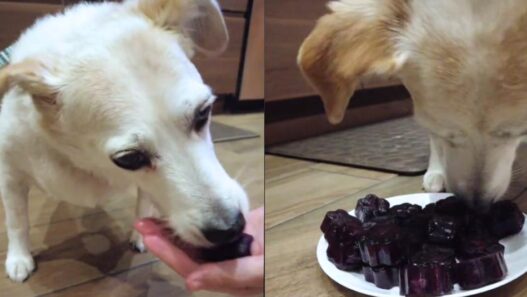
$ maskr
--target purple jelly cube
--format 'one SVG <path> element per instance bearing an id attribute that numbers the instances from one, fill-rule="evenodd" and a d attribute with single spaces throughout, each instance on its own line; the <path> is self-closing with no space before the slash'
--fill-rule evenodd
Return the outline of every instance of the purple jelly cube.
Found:
<path id="1" fill-rule="evenodd" d="M 457 219 L 453 217 L 447 216 L 434 215 L 430 220 L 428 226 L 428 240 L 433 243 L 440 244 L 449 245 L 453 245 L 455 242 L 456 236 L 459 230 L 459 224 Z"/>
<path id="2" fill-rule="evenodd" d="M 339 210 L 327 212 L 323 221 L 320 228 L 324 234 L 324 236 L 329 243 L 336 243 L 346 241 L 353 241 L 357 239 L 362 233 L 362 222 L 357 219 L 358 218 L 352 216 L 343 210 L 339 209 Z"/>
<path id="3" fill-rule="evenodd" d="M 471 238 L 493 239 L 498 240 L 490 231 L 489 224 L 490 219 L 487 214 L 483 214 L 474 212 L 471 212 L 468 218 L 464 229 L 463 230 L 463 234 L 461 234 L 462 239 Z"/>
<path id="4" fill-rule="evenodd" d="M 400 294 L 406 296 L 427 296 L 432 295 L 434 296 L 447 294 L 452 291 L 454 283 L 452 274 L 455 263 L 454 253 L 448 250 L 437 248 L 431 248 L 421 251 L 410 258 L 407 264 L 400 269 Z"/>
<path id="5" fill-rule="evenodd" d="M 377 267 L 363 266 L 362 271 L 364 275 L 366 281 L 375 284 L 375 286 L 384 289 L 390 289 L 395 286 L 398 286 L 399 282 L 399 267 L 389 267 L 385 266 Z"/>
<path id="6" fill-rule="evenodd" d="M 500 244 L 496 238 L 488 237 L 474 237 L 472 238 L 463 238 L 463 240 L 460 240 L 457 246 L 456 250 L 456 254 L 458 258 L 463 259 L 468 259 L 483 256 L 497 252 L 504 252 L 504 246 Z"/>
<path id="7" fill-rule="evenodd" d="M 486 252 L 481 255 L 469 258 L 460 258 L 456 268 L 457 281 L 462 289 L 467 290 L 479 288 L 502 280 L 507 274 L 507 267 L 503 255 L 504 251 L 504 247 L 498 243 L 497 243 L 484 248 L 477 248 L 477 254 L 481 254 L 481 250 Z"/>
<path id="8" fill-rule="evenodd" d="M 465 215 L 468 210 L 468 206 L 463 200 L 454 196 L 450 196 L 450 197 L 437 201 L 434 206 L 434 213 L 442 215 L 453 216 L 461 216 Z"/>
<path id="9" fill-rule="evenodd" d="M 491 232 L 500 239 L 515 234 L 519 233 L 522 229 L 525 221 L 525 218 L 522 212 L 514 202 L 507 200 L 494 203 L 491 207 L 488 214 L 489 220 L 489 227 Z"/>
<path id="10" fill-rule="evenodd" d="M 365 222 L 370 220 L 375 217 L 386 215 L 388 213 L 390 206 L 388 200 L 382 198 L 376 197 L 378 196 L 372 194 L 368 194 L 367 196 L 358 200 L 355 211 L 355 214 L 360 221 Z"/>
<path id="11" fill-rule="evenodd" d="M 358 246 L 355 242 L 337 242 L 335 243 L 331 243 L 328 245 L 327 254 L 328 258 L 338 269 L 346 271 L 352 271 L 360 269 L 362 265 L 362 263 Z"/>
<path id="12" fill-rule="evenodd" d="M 396 205 L 391 207 L 389 211 L 389 214 L 393 215 L 398 221 L 400 225 L 405 225 L 408 220 L 410 219 L 414 216 L 421 213 L 422 211 L 422 207 L 418 205 L 408 203 L 404 203 L 402 204 Z"/>
<path id="13" fill-rule="evenodd" d="M 428 215 L 433 215 L 435 212 L 435 203 L 429 203 L 431 204 L 427 204 L 423 209 L 423 213 L 430 214 Z"/>
<path id="14" fill-rule="evenodd" d="M 394 223 L 386 223 L 369 224 L 365 226 L 365 233 L 359 241 L 359 245 L 360 253 L 363 263 L 372 267 L 383 266 L 395 266 L 402 262 L 404 255 L 403 249 L 401 247 L 401 229 Z"/>

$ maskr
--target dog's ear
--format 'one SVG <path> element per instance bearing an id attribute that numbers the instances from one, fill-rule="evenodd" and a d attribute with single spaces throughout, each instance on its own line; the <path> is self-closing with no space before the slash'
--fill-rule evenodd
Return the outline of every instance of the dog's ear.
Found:
<path id="1" fill-rule="evenodd" d="M 178 29 L 192 40 L 197 50 L 209 55 L 218 54 L 224 51 L 228 44 L 229 36 L 220 7 L 216 0 L 129 0 L 128 2 L 150 19 L 157 25 L 163 27 L 170 29 Z"/>
<path id="2" fill-rule="evenodd" d="M 51 104 L 55 104 L 59 86 L 58 79 L 54 70 L 39 61 L 30 59 L 17 63 L 8 65 L 0 70 L 0 99 L 11 86 L 17 86 L 31 94 L 37 103 Z"/>
<path id="3" fill-rule="evenodd" d="M 320 19 L 313 30 L 301 46 L 298 56 L 298 64 L 304 75 L 322 98 L 328 119 L 333 124 L 341 122 L 345 114 L 350 99 L 359 83 L 360 76 L 368 74 L 385 75 L 392 75 L 404 64 L 404 55 L 397 53 L 394 44 L 395 34 L 403 25 L 407 17 L 406 0 L 392 0 L 388 1 L 372 0 L 353 1 L 349 0 L 343 0 L 336 2 L 331 2 L 328 6 L 331 12 Z"/>

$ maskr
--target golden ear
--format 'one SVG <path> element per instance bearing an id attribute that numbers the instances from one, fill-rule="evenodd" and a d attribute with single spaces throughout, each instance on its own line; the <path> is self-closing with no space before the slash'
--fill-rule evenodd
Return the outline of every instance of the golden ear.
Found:
<path id="1" fill-rule="evenodd" d="M 403 11 L 406 7 L 379 3 L 393 3 L 398 1 L 371 1 L 371 5 L 376 7 L 358 9 L 358 5 L 346 0 L 330 3 L 331 13 L 322 17 L 313 30 L 303 43 L 298 54 L 298 64 L 306 78 L 320 95 L 323 101 L 328 120 L 334 124 L 341 122 L 344 116 L 350 99 L 359 83 L 360 77 L 366 74 L 392 74 L 402 65 L 402 59 L 397 59 L 393 43 L 394 35 L 397 30 L 394 26 L 400 26 L 404 22 L 399 18 L 405 18 Z M 367 1 L 359 1 L 364 5 L 369 5 Z M 368 11 L 369 15 L 365 15 L 364 11 Z"/>
<path id="2" fill-rule="evenodd" d="M 8 65 L 0 70 L 0 97 L 2 97 L 8 90 L 11 86 L 18 86 L 34 96 L 34 98 L 40 99 L 49 103 L 55 103 L 55 99 L 58 87 L 57 78 L 51 69 L 40 62 L 36 60 L 29 59 L 18 63 Z"/>
<path id="3" fill-rule="evenodd" d="M 225 22 L 219 5 L 216 0 L 130 0 L 127 2 L 131 3 L 144 15 L 153 21 L 157 25 L 161 27 L 172 28 L 178 28 L 194 42 L 196 49 L 206 54 L 217 54 L 223 52 L 226 48 L 228 43 L 229 37 Z"/>

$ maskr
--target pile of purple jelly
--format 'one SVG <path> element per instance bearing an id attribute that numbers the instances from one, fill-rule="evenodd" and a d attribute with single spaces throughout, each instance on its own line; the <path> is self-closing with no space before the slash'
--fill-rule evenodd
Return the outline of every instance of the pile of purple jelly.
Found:
<path id="1" fill-rule="evenodd" d="M 471 209 L 460 199 L 453 196 L 428 205 L 424 208 L 418 205 L 406 203 L 390 207 L 389 201 L 371 194 L 358 200 L 355 211 L 356 217 L 341 209 L 327 213 L 320 228 L 329 244 L 327 251 L 328 258 L 337 268 L 347 271 L 362 271 L 366 280 L 383 289 L 390 289 L 395 286 L 399 286 L 401 295 L 407 296 L 442 295 L 450 293 L 456 283 L 464 290 L 475 289 L 501 280 L 507 275 L 507 269 L 504 257 L 504 246 L 499 243 L 500 239 L 519 233 L 523 226 L 525 218 L 515 203 L 508 201 L 500 201 L 493 204 L 488 211 L 482 213 Z"/>

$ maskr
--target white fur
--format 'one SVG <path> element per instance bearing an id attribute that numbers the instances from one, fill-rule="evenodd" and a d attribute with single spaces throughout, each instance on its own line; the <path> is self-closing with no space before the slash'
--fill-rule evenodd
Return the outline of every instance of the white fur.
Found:
<path id="1" fill-rule="evenodd" d="M 410 21 L 397 39 L 396 49 L 407 54 L 406 64 L 398 74 L 414 98 L 416 119 L 431 132 L 431 154 L 429 167 L 423 181 L 424 190 L 434 192 L 448 190 L 467 198 L 471 202 L 484 204 L 500 198 L 506 191 L 511 179 L 512 166 L 518 145 L 523 136 L 519 132 L 527 128 L 527 113 L 521 110 L 525 102 L 516 110 L 502 98 L 496 98 L 497 94 L 514 96 L 527 90 L 524 85 L 510 87 L 493 83 L 502 75 L 498 69 L 510 67 L 501 57 L 506 57 L 508 53 L 498 49 L 505 32 L 517 23 L 520 17 L 527 13 L 527 4 L 517 0 L 495 1 L 468 0 L 464 1 L 445 1 L 425 0 L 410 2 Z M 468 54 L 458 57 L 446 55 L 436 55 L 422 44 L 429 42 L 447 43 L 452 47 L 461 49 Z M 437 67 L 460 57 L 461 69 L 445 82 L 436 76 Z"/>
<path id="2" fill-rule="evenodd" d="M 354 13 L 358 15 L 366 18 L 366 20 L 373 20 L 377 18 L 382 12 L 385 5 L 388 0 L 342 0 L 340 1 L 334 1 L 328 3 L 328 7 L 333 11 L 348 11 Z"/>
<path id="3" fill-rule="evenodd" d="M 430 132 L 431 152 L 429 168 L 423 179 L 423 189 L 430 191 L 450 190 L 473 204 L 487 205 L 503 196 L 509 185 L 517 147 L 527 134 L 527 60 L 525 56 L 527 45 L 527 2 L 518 0 L 341 0 L 329 2 L 330 13 L 321 18 L 300 49 L 297 61 L 304 75 L 321 95 L 329 121 L 334 124 L 342 121 L 348 103 L 361 76 L 370 75 L 392 75 L 400 78 L 411 94 L 414 104 L 415 119 Z"/>
<path id="4" fill-rule="evenodd" d="M 140 198 L 137 212 L 139 216 L 150 216 L 159 211 L 181 238 L 195 245 L 210 246 L 201 231 L 207 228 L 226 228 L 241 210 L 244 214 L 248 209 L 247 197 L 241 186 L 226 173 L 216 158 L 208 125 L 200 132 L 192 131 L 192 120 L 197 106 L 212 104 L 214 97 L 190 60 L 195 48 L 183 29 L 174 24 L 169 31 L 157 26 L 134 8 L 138 1 L 130 1 L 126 3 L 80 4 L 61 14 L 43 18 L 23 34 L 13 48 L 12 64 L 22 63 L 27 59 L 37 59 L 48 66 L 49 71 L 41 72 L 41 83 L 57 92 L 57 106 L 47 105 L 18 86 L 13 86 L 4 97 L 0 117 L 0 190 L 6 211 L 9 244 L 6 265 L 6 272 L 12 280 L 19 281 L 26 279 L 34 268 L 28 239 L 27 190 L 30 186 L 37 186 L 53 197 L 89 207 L 105 202 L 132 187 L 139 188 Z M 152 168 L 130 171 L 118 168 L 109 157 L 118 151 L 139 147 L 155 154 Z M 197 0 L 204 8 L 210 4 L 218 9 L 215 0 Z M 133 233 L 132 239 L 140 250 L 144 248 L 138 235 Z M 217 27 L 198 34 L 214 34 L 226 28 Z M 51 127 L 46 124 L 50 118 L 54 119 Z M 185 15 L 179 10 L 176 15 Z"/>

